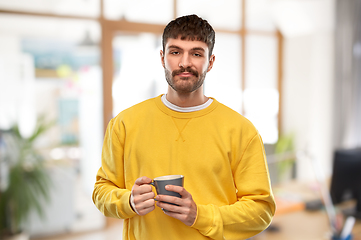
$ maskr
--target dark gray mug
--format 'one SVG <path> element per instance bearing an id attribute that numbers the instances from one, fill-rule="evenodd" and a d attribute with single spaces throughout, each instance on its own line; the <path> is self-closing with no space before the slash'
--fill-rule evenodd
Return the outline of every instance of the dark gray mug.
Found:
<path id="1" fill-rule="evenodd" d="M 166 185 L 172 185 L 179 186 L 183 187 L 184 181 L 184 176 L 182 175 L 165 175 L 167 176 L 163 176 L 154 178 L 152 183 L 149 184 L 153 185 L 156 189 L 156 191 L 158 195 L 166 195 L 173 196 L 181 198 L 181 195 L 178 193 L 171 191 L 167 191 L 165 188 Z"/>

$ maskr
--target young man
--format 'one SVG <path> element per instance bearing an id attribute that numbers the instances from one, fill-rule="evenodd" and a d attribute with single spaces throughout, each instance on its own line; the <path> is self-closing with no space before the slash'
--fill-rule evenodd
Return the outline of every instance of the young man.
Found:
<path id="1" fill-rule="evenodd" d="M 166 26 L 163 35 L 163 49 L 160 54 L 168 86 L 168 93 L 143 102 L 123 111 L 110 121 L 105 136 L 102 155 L 102 165 L 98 172 L 93 194 L 93 202 L 104 215 L 124 219 L 123 239 L 169 239 L 176 240 L 193 239 L 246 239 L 264 230 L 270 223 L 275 211 L 275 204 L 271 189 L 267 165 L 262 140 L 254 126 L 244 117 L 212 98 L 203 95 L 203 83 L 207 72 L 211 70 L 215 60 L 212 52 L 215 40 L 215 34 L 208 22 L 194 15 L 177 18 Z M 168 185 L 167 190 L 179 193 L 181 198 L 155 194 L 150 184 L 155 177 L 173 174 L 184 174 L 184 188 Z M 177 204 L 172 205 L 165 202 Z"/>

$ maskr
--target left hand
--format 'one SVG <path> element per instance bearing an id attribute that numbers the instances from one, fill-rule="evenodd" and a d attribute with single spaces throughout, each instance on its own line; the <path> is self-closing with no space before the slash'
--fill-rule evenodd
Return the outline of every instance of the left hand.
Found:
<path id="1" fill-rule="evenodd" d="M 165 188 L 166 190 L 176 192 L 180 194 L 181 198 L 165 195 L 157 195 L 156 198 L 157 202 L 157 206 L 168 211 L 164 211 L 165 214 L 181 221 L 188 226 L 192 226 L 196 220 L 197 214 L 197 206 L 195 202 L 194 202 L 190 193 L 186 191 L 183 187 L 171 185 L 167 185 Z M 163 202 L 167 202 L 176 204 L 179 206 L 172 205 Z"/>

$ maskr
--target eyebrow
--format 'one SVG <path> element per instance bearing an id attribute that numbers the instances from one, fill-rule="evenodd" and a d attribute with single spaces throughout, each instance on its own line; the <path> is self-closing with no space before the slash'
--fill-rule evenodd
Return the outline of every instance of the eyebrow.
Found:
<path id="1" fill-rule="evenodd" d="M 176 45 L 171 45 L 167 47 L 169 48 L 167 49 L 173 49 L 171 48 L 176 49 L 183 50 L 183 49 Z M 196 51 L 200 51 L 205 52 L 205 50 L 203 48 L 199 47 L 195 47 L 190 50 Z"/>

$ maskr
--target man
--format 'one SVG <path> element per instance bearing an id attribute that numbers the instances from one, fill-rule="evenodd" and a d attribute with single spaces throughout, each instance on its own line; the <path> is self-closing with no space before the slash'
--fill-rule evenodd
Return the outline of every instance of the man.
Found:
<path id="1" fill-rule="evenodd" d="M 208 22 L 194 15 L 177 18 L 170 22 L 163 31 L 163 50 L 159 52 L 168 85 L 167 94 L 150 99 L 125 110 L 110 121 L 105 136 L 102 154 L 102 165 L 98 172 L 93 194 L 93 200 L 98 209 L 106 216 L 124 219 L 123 239 L 193 239 L 246 239 L 264 230 L 270 223 L 275 211 L 275 205 L 272 193 L 262 140 L 254 126 L 244 117 L 212 98 L 203 95 L 203 83 L 207 72 L 211 70 L 215 60 L 212 52 L 215 40 L 215 34 Z M 155 194 L 150 184 L 155 177 L 173 174 L 184 174 L 184 187 L 168 185 L 167 190 L 179 193 L 181 198 Z"/>

